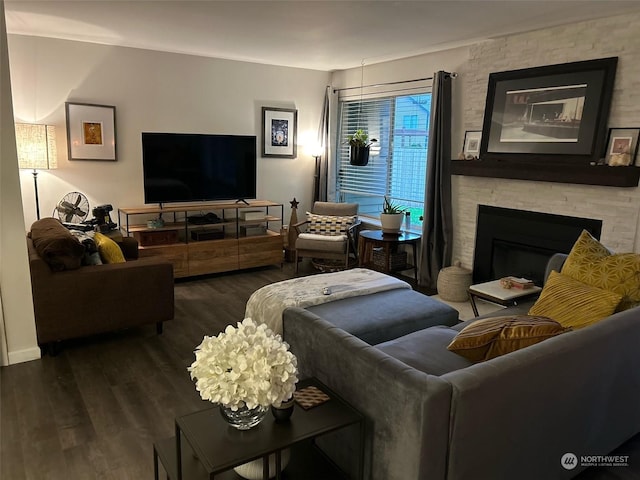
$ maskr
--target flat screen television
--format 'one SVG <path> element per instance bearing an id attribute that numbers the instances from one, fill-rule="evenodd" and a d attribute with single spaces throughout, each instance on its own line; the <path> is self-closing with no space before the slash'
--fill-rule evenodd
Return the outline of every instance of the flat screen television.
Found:
<path id="1" fill-rule="evenodd" d="M 256 197 L 256 136 L 170 133 L 152 133 L 142 132 L 142 142 L 144 189 L 145 203 L 162 203 L 248 199 Z"/>

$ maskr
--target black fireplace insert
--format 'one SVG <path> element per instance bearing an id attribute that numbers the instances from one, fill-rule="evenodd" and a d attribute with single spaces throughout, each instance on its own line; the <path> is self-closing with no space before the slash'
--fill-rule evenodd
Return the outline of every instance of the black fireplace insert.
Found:
<path id="1" fill-rule="evenodd" d="M 601 236 L 602 220 L 542 213 L 483 205 L 478 205 L 477 227 L 474 257 L 473 280 L 476 284 L 501 278 L 508 275 L 532 279 L 537 286 L 542 286 L 547 260 L 555 253 L 568 253 L 583 230 L 589 231 L 597 240 Z"/>

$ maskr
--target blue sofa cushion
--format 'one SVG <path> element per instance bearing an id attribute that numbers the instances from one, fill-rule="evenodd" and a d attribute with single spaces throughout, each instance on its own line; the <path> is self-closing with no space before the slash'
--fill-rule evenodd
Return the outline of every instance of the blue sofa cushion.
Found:
<path id="1" fill-rule="evenodd" d="M 454 326 L 458 321 L 458 312 L 448 305 L 415 291 L 408 289 L 396 289 L 370 295 L 353 297 L 305 308 L 310 312 L 325 319 L 340 328 L 368 343 L 373 345 L 403 336 L 409 333 L 436 325 Z"/>
<path id="2" fill-rule="evenodd" d="M 415 332 L 393 340 L 377 345 L 376 348 L 412 367 L 425 373 L 437 376 L 470 366 L 473 362 L 448 350 L 447 347 L 457 334 L 456 330 L 442 326 L 437 326 Z"/>

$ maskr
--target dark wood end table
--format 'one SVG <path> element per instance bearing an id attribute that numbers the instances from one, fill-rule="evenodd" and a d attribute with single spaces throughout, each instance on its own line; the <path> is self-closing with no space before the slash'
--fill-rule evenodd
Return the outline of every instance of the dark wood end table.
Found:
<path id="1" fill-rule="evenodd" d="M 417 257 L 417 250 L 416 245 L 420 241 L 421 235 L 415 233 L 403 231 L 398 234 L 386 234 L 379 230 L 364 230 L 359 233 L 358 249 L 359 255 L 359 266 L 387 273 L 392 273 L 405 270 L 414 270 L 414 278 L 417 286 L 418 280 Z M 398 252 L 398 247 L 404 244 L 412 246 L 413 260 L 414 264 L 407 264 L 399 266 L 393 265 L 391 261 L 392 255 Z M 374 261 L 374 248 L 381 248 L 384 255 L 384 260 L 382 265 Z"/>
<path id="2" fill-rule="evenodd" d="M 276 423 L 270 412 L 258 426 L 246 431 L 239 431 L 228 425 L 221 416 L 218 405 L 176 418 L 176 437 L 154 443 L 154 466 L 155 480 L 159 479 L 159 461 L 163 466 L 168 478 L 172 480 L 195 480 L 202 479 L 229 480 L 238 478 L 232 468 L 257 459 L 263 459 L 263 479 L 268 480 L 268 465 L 270 453 L 276 456 L 276 479 L 324 480 L 345 478 L 343 473 L 329 463 L 315 446 L 315 438 L 339 429 L 354 425 L 359 429 L 358 479 L 363 479 L 364 445 L 364 417 L 328 388 L 316 379 L 308 379 L 299 382 L 297 388 L 301 389 L 313 384 L 332 397 L 329 401 L 305 411 L 296 403 L 290 422 Z M 291 460 L 284 473 L 280 470 L 281 451 L 291 447 Z"/>

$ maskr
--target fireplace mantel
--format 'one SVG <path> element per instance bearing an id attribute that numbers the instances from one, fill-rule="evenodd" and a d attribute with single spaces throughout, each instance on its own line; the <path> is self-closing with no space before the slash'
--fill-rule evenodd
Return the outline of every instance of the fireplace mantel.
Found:
<path id="1" fill-rule="evenodd" d="M 564 165 L 542 164 L 489 160 L 451 160 L 451 174 L 458 175 L 528 180 L 565 183 L 626 187 L 637 187 L 640 176 L 640 167 L 632 166 L 624 166 L 612 167 L 605 165 Z"/>

